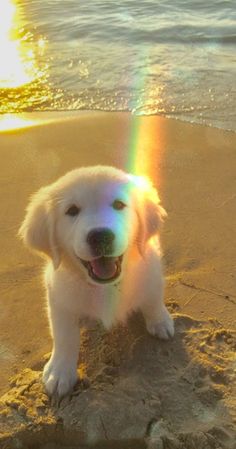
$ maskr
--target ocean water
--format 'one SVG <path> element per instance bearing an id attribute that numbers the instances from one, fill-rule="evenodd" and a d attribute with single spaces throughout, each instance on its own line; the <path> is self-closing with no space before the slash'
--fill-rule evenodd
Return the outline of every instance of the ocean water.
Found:
<path id="1" fill-rule="evenodd" d="M 138 114 L 157 114 L 232 130 L 236 129 L 235 111 L 236 107 L 236 0 L 140 0 L 50 0 L 0 0 L 0 112 L 79 110 L 129 111 Z"/>

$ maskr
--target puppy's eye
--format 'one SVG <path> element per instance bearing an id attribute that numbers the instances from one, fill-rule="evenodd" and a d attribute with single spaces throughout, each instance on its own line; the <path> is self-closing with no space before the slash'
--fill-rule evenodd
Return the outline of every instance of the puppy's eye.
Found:
<path id="1" fill-rule="evenodd" d="M 115 200 L 112 204 L 113 209 L 118 210 L 123 210 L 126 206 L 127 205 L 120 200 Z"/>
<path id="2" fill-rule="evenodd" d="M 79 214 L 80 210 L 76 205 L 71 205 L 73 206 L 70 206 L 66 212 L 66 215 L 73 216 L 77 216 Z"/>

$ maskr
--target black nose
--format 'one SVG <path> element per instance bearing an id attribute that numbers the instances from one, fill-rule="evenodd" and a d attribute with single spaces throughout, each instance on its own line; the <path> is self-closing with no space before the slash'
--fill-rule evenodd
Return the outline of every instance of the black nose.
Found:
<path id="1" fill-rule="evenodd" d="M 113 249 L 113 242 L 115 238 L 115 236 L 113 232 L 108 228 L 97 228 L 90 231 L 87 236 L 87 241 L 92 251 L 95 256 L 109 255 L 112 253 Z"/>

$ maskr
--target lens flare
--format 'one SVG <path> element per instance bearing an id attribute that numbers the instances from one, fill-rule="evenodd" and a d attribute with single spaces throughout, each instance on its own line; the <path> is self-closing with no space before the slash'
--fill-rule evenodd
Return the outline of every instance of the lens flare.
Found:
<path id="1" fill-rule="evenodd" d="M 148 104 L 148 100 L 150 96 L 150 88 L 148 82 L 149 75 L 148 71 L 150 55 L 147 49 L 143 47 L 139 56 L 140 60 L 144 61 L 142 70 L 137 71 L 136 77 L 133 81 L 134 89 L 138 93 L 138 97 L 129 106 L 132 111 L 129 140 L 128 143 L 126 163 L 125 165 L 128 171 L 137 175 L 143 175 L 152 178 L 159 189 L 161 181 L 161 162 L 163 158 L 163 150 L 166 137 L 165 126 L 165 120 L 155 115 L 151 116 L 146 116 L 142 113 L 144 105 Z M 161 103 L 162 86 L 157 85 L 151 96 L 156 96 L 153 100 L 156 104 Z"/>
<path id="2" fill-rule="evenodd" d="M 161 183 L 161 165 L 163 158 L 163 151 L 165 144 L 166 135 L 165 126 L 165 122 L 163 118 L 155 116 L 132 116 L 130 128 L 130 136 L 128 146 L 126 166 L 128 172 L 138 175 L 143 175 L 152 178 L 159 188 Z"/>

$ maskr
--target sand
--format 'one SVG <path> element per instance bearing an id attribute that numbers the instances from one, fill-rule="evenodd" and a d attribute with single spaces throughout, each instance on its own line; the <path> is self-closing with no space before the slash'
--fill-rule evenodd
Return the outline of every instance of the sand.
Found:
<path id="1" fill-rule="evenodd" d="M 1 314 L 0 319 L 1 338 L 0 355 L 1 383 L 1 448 L 82 448 L 94 443 L 96 447 L 166 449 L 236 448 L 236 380 L 235 375 L 236 323 L 236 250 L 236 174 L 235 133 L 153 116 L 133 119 L 128 113 L 85 113 L 77 115 L 33 116 L 37 121 L 28 127 L 0 133 L 1 166 L 0 171 L 1 228 L 0 239 L 2 255 L 0 263 Z M 30 194 L 72 168 L 92 164 L 109 164 L 130 170 L 134 168 L 151 176 L 159 190 L 162 202 L 169 215 L 161 235 L 166 276 L 166 303 L 175 316 L 176 335 L 172 342 L 161 342 L 147 334 L 141 316 L 135 315 L 127 326 L 119 326 L 106 333 L 99 325 L 83 330 L 80 360 L 80 374 L 85 380 L 79 384 L 73 395 L 59 404 L 51 403 L 43 391 L 40 378 L 42 368 L 51 349 L 51 343 L 46 316 L 44 292 L 41 278 L 42 262 L 25 248 L 16 236 Z M 139 143 L 138 152 L 129 151 L 135 141 Z"/>

